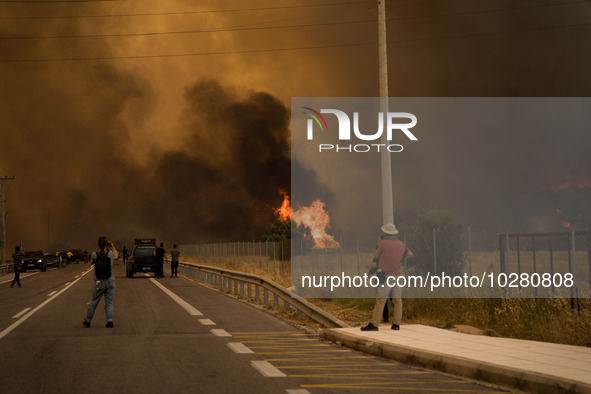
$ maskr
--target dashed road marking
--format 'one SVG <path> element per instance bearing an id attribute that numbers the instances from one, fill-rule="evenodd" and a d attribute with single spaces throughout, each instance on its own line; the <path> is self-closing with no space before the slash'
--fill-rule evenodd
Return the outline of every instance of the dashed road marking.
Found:
<path id="1" fill-rule="evenodd" d="M 20 279 L 21 279 L 38 274 L 39 274 L 39 272 L 36 272 L 32 273 L 24 273 L 20 275 Z M 0 284 L 2 284 L 12 282 L 13 279 L 11 279 L 4 281 L 0 282 Z"/>
<path id="2" fill-rule="evenodd" d="M 33 309 L 31 310 L 14 323 L 0 333 L 0 340 L 7 335 L 13 330 L 39 310 L 67 290 L 78 281 L 83 278 L 79 278 L 72 282 L 68 282 L 68 284 L 61 290 Z M 67 285 L 70 284 L 72 285 Z"/>
<path id="3" fill-rule="evenodd" d="M 227 344 L 228 347 L 236 353 L 241 354 L 253 354 L 254 352 L 242 343 L 238 342 L 231 342 Z"/>
<path id="4" fill-rule="evenodd" d="M 149 278 L 152 282 L 170 297 L 191 315 L 194 316 L 202 316 L 203 314 L 195 308 L 178 296 L 171 291 L 153 278 Z"/>
<path id="5" fill-rule="evenodd" d="M 17 314 L 12 317 L 14 318 L 18 318 L 25 314 L 26 313 L 30 310 L 32 309 L 30 308 L 26 308 Z"/>
<path id="6" fill-rule="evenodd" d="M 286 377 L 287 375 L 276 368 L 273 365 L 266 361 L 258 360 L 251 361 L 251 365 L 260 372 L 263 376 L 268 377 Z"/>
<path id="7" fill-rule="evenodd" d="M 54 291 L 50 293 L 49 292 L 48 297 L 50 297 L 57 293 L 57 291 Z"/>
<path id="8" fill-rule="evenodd" d="M 303 389 L 288 389 L 285 391 L 289 394 L 309 394 L 311 393 L 307 390 Z"/>
<path id="9" fill-rule="evenodd" d="M 210 332 L 214 335 L 220 337 L 231 337 L 233 336 L 223 329 L 211 329 Z"/>
<path id="10" fill-rule="evenodd" d="M 216 323 L 209 319 L 199 319 L 199 322 L 203 325 L 216 325 Z"/>

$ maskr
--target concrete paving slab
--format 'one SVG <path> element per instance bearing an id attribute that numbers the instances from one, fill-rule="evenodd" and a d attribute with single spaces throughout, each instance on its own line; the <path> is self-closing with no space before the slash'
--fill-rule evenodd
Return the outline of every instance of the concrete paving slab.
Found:
<path id="1" fill-rule="evenodd" d="M 325 330 L 322 335 L 328 339 L 367 353 L 475 379 L 530 392 L 559 393 L 569 392 L 578 393 L 591 393 L 591 348 L 513 339 L 492 337 L 466 334 L 422 325 L 402 325 L 400 331 L 395 331 L 384 325 L 379 331 L 367 332 L 360 331 L 359 327 L 338 328 Z"/>

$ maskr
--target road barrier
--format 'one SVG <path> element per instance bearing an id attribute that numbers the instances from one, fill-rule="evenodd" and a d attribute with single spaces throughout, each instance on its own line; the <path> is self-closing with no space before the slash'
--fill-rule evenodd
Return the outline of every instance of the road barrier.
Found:
<path id="1" fill-rule="evenodd" d="M 259 275 L 251 274 L 209 266 L 191 263 L 179 262 L 178 272 L 189 277 L 216 287 L 221 291 L 245 297 L 250 300 L 280 309 L 282 300 L 284 310 L 288 311 L 294 307 L 298 316 L 304 315 L 328 328 L 349 327 L 346 323 L 326 312 L 302 298 L 292 297 L 291 291 L 268 279 Z M 165 265 L 170 269 L 170 262 Z"/>
<path id="2" fill-rule="evenodd" d="M 6 275 L 11 273 L 14 272 L 14 264 L 10 263 L 12 264 L 0 265 L 0 276 Z"/>

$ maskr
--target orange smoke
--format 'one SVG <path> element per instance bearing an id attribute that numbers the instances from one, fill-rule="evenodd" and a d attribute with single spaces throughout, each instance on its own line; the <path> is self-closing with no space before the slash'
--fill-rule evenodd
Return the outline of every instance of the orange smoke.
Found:
<path id="1" fill-rule="evenodd" d="M 330 227 L 330 217 L 324 208 L 326 204 L 317 199 L 308 207 L 302 207 L 292 213 L 292 219 L 298 226 L 303 225 L 311 230 L 311 235 L 314 240 L 314 248 L 336 248 L 340 247 L 340 244 L 334 240 L 334 237 L 326 233 L 326 229 Z"/>
<path id="2" fill-rule="evenodd" d="M 291 206 L 290 204 L 289 197 L 285 191 L 281 190 L 280 189 L 280 193 L 284 196 L 284 199 L 280 208 L 274 209 L 275 214 L 276 214 L 279 220 L 284 221 L 291 221 Z"/>

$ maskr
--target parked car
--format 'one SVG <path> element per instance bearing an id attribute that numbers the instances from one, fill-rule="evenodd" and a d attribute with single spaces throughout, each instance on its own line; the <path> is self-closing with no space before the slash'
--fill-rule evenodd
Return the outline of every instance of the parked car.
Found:
<path id="1" fill-rule="evenodd" d="M 24 255 L 23 262 L 22 271 L 25 272 L 30 269 L 38 269 L 41 271 L 46 271 L 47 266 L 44 260 L 44 255 L 42 251 L 27 251 Z"/>
<path id="2" fill-rule="evenodd" d="M 130 278 L 137 272 L 155 272 L 157 263 L 154 254 L 156 247 L 156 239 L 145 239 L 135 239 L 133 248 L 130 255 L 130 259 L 126 263 L 126 276 Z"/>
<path id="3" fill-rule="evenodd" d="M 54 253 L 46 253 L 43 255 L 43 259 L 45 262 L 46 267 L 59 267 L 61 264 L 61 259 L 59 251 Z"/>

